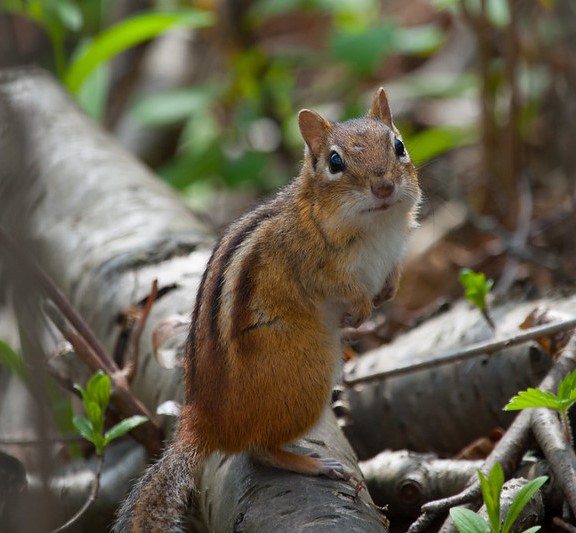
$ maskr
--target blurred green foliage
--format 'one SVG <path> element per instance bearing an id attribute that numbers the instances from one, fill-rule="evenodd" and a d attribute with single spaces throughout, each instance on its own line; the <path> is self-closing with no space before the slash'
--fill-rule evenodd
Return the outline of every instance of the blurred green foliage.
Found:
<path id="1" fill-rule="evenodd" d="M 224 65 L 194 86 L 130 99 L 128 113 L 144 128 L 181 127 L 181 134 L 173 157 L 155 170 L 175 187 L 183 192 L 203 182 L 229 187 L 248 185 L 267 192 L 287 181 L 294 173 L 303 147 L 296 125 L 296 113 L 301 106 L 317 107 L 330 101 L 330 119 L 344 119 L 364 113 L 366 104 L 360 97 L 379 84 L 383 69 L 394 63 L 393 84 L 404 98 L 423 97 L 441 99 L 477 95 L 479 81 L 469 70 L 456 77 L 433 77 L 428 73 L 413 74 L 404 64 L 418 65 L 441 49 L 449 37 L 440 17 L 423 17 L 424 22 L 407 26 L 386 15 L 379 0 L 255 0 L 237 27 L 256 36 L 272 19 L 299 12 L 317 16 L 324 21 L 321 46 L 261 46 L 256 39 L 250 39 L 242 46 L 231 46 Z M 3 0 L 2 8 L 32 20 L 44 29 L 52 44 L 54 70 L 91 116 L 97 119 L 104 117 L 113 83 L 108 72 L 108 61 L 120 53 L 176 27 L 205 28 L 215 24 L 218 16 L 215 12 L 188 7 L 196 3 L 173 0 L 157 0 L 146 10 L 113 24 L 115 3 L 110 0 Z M 425 129 L 402 123 L 400 115 L 399 126 L 413 159 L 419 166 L 449 150 L 476 141 L 478 136 L 476 124 L 440 125 Z M 486 11 L 490 25 L 496 30 L 510 23 L 509 3 L 504 0 L 487 0 Z M 456 14 L 463 4 L 472 12 L 481 8 L 476 0 L 434 0 L 432 4 L 438 13 L 446 9 Z M 547 73 L 522 65 L 520 84 L 534 92 Z M 504 65 L 493 62 L 491 73 L 494 92 L 502 86 Z M 528 99 L 520 117 L 524 124 L 529 124 L 535 116 L 534 98 Z M 214 8 L 215 3 L 206 1 L 198 4 Z"/>

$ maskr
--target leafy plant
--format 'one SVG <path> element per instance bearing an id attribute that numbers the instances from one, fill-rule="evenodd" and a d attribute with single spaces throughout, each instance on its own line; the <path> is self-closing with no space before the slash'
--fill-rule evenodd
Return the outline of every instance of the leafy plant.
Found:
<path id="1" fill-rule="evenodd" d="M 84 388 L 78 384 L 73 385 L 81 394 L 87 417 L 73 416 L 73 424 L 82 437 L 95 445 L 97 455 L 102 455 L 105 448 L 112 440 L 121 436 L 147 421 L 147 417 L 137 415 L 124 419 L 104 433 L 104 414 L 109 402 L 111 387 L 110 377 L 102 371 L 97 371 L 89 380 Z"/>
<path id="2" fill-rule="evenodd" d="M 530 481 L 518 491 L 503 522 L 500 516 L 500 498 L 504 481 L 504 474 L 500 464 L 496 463 L 486 478 L 482 472 L 478 471 L 484 503 L 488 517 L 488 522 L 476 513 L 463 507 L 457 507 L 450 510 L 450 515 L 460 533 L 509 533 L 513 525 L 521 512 L 535 493 L 547 480 L 547 476 L 541 476 Z M 533 533 L 540 530 L 540 525 L 528 529 L 523 533 Z"/>
<path id="3" fill-rule="evenodd" d="M 567 375 L 559 384 L 557 394 L 540 390 L 532 387 L 520 392 L 509 401 L 504 410 L 509 411 L 520 410 L 528 408 L 550 408 L 558 411 L 561 415 L 567 439 L 570 443 L 570 427 L 568 417 L 568 410 L 576 401 L 576 370 Z"/>
<path id="4" fill-rule="evenodd" d="M 214 22 L 213 14 L 201 9 L 185 8 L 170 11 L 160 10 L 141 12 L 110 27 L 100 30 L 100 20 L 95 24 L 94 10 L 105 9 L 101 2 L 79 3 L 68 0 L 6 0 L 3 8 L 12 13 L 31 19 L 47 33 L 52 45 L 55 71 L 88 112 L 98 119 L 107 91 L 107 72 L 101 69 L 111 58 L 143 42 L 159 35 L 178 26 L 197 28 L 209 26 Z M 67 46 L 70 41 L 75 42 L 75 47 Z M 98 72 L 100 76 L 93 76 Z"/>
<path id="5" fill-rule="evenodd" d="M 184 10 L 176 12 L 151 12 L 140 14 L 125 20 L 103 31 L 75 57 L 64 76 L 66 84 L 73 94 L 77 93 L 86 79 L 99 65 L 120 53 L 136 45 L 154 37 L 177 25 L 183 25 L 191 27 L 201 27 L 209 25 L 213 22 L 213 18 L 209 13 L 197 10 Z"/>
<path id="6" fill-rule="evenodd" d="M 487 303 L 487 297 L 494 283 L 494 281 L 490 279 L 487 280 L 485 274 L 481 272 L 475 272 L 469 268 L 465 268 L 460 271 L 459 280 L 465 289 L 465 295 L 466 299 L 478 308 L 492 329 L 495 329 L 495 325 L 488 312 Z"/>
<path id="7" fill-rule="evenodd" d="M 68 33 L 77 31 L 83 26 L 83 15 L 77 4 L 69 0 L 5 0 L 3 9 L 27 17 L 43 28 L 51 41 L 56 71 L 60 77 L 64 74 L 66 60 L 65 55 L 65 40 Z"/>

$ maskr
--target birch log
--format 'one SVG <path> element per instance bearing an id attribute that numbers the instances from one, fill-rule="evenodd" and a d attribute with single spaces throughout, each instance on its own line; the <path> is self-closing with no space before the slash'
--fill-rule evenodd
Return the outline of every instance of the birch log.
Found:
<path id="1" fill-rule="evenodd" d="M 24 239 L 37 245 L 36 258 L 77 308 L 107 348 L 111 350 L 117 331 L 116 314 L 148 295 L 153 279 L 158 278 L 160 288 L 175 284 L 175 288 L 155 303 L 143 334 L 139 365 L 132 389 L 153 413 L 161 402 L 182 398 L 182 372 L 161 367 L 152 354 L 150 336 L 161 320 L 176 313 L 188 315 L 193 307 L 196 289 L 213 241 L 211 234 L 173 192 L 87 118 L 81 112 L 51 76 L 37 69 L 17 69 L 0 72 L 0 196 L 2 207 L 0 222 Z M 365 490 L 355 499 L 353 485 L 265 469 L 243 456 L 210 460 L 203 473 L 200 515 L 212 531 L 294 531 L 299 530 L 386 531 L 381 515 L 375 509 Z M 348 466 L 357 469 L 355 456 L 332 417 L 328 415 L 309 436 L 307 446 L 342 460 Z M 116 499 L 107 496 L 107 481 L 91 514 L 76 526 L 79 531 L 101 530 L 102 515 L 110 517 Z M 78 499 L 73 475 L 59 499 L 61 506 L 67 508 L 67 499 Z M 72 360 L 67 367 L 76 381 L 84 382 L 88 373 Z M 115 457 L 115 463 L 106 465 L 105 480 L 122 466 L 122 457 Z M 162 423 L 169 433 L 170 424 Z M 119 478 L 128 479 L 125 471 Z"/>

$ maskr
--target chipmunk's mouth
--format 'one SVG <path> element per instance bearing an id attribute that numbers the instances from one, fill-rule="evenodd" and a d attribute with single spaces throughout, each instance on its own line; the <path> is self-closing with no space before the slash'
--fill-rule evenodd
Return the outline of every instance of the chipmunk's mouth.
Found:
<path id="1" fill-rule="evenodd" d="M 400 200 L 396 201 L 390 202 L 386 202 L 378 206 L 366 209 L 361 212 L 365 213 L 368 213 L 385 211 L 397 204 L 400 203 Z"/>

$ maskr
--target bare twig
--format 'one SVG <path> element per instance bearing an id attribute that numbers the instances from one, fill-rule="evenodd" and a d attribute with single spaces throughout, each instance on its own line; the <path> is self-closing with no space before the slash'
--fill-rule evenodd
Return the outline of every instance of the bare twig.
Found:
<path id="1" fill-rule="evenodd" d="M 63 525 L 51 531 L 51 533 L 59 533 L 67 529 L 76 523 L 94 502 L 98 493 L 100 485 L 100 480 L 104 462 L 104 456 L 100 454 L 97 459 L 97 466 L 94 481 L 89 496 L 81 508 Z"/>
<path id="2" fill-rule="evenodd" d="M 559 527 L 561 529 L 570 533 L 576 533 L 576 527 L 566 522 L 559 517 L 554 517 L 552 520 L 555 526 Z"/>
<path id="3" fill-rule="evenodd" d="M 518 415 L 508 430 L 496 445 L 493 451 L 486 460 L 481 470 L 486 475 L 496 463 L 500 463 L 506 476 L 510 476 L 516 468 L 528 445 L 531 433 L 530 429 L 534 430 L 532 410 L 523 410 Z M 459 494 L 422 505 L 422 515 L 410 526 L 409 533 L 418 533 L 426 531 L 432 522 L 453 507 L 478 501 L 480 494 L 480 483 L 475 475 L 471 480 L 471 484 Z M 574 335 L 571 341 L 540 384 L 539 389 L 546 391 L 557 390 L 559 382 L 576 367 L 576 356 L 572 345 L 576 341 Z M 442 528 L 443 532 L 452 530 L 446 522 Z"/>
<path id="4" fill-rule="evenodd" d="M 157 297 L 158 293 L 158 280 L 154 279 L 150 293 L 142 310 L 137 324 L 133 334 L 133 346 L 131 356 L 124 366 L 122 372 L 129 383 L 132 379 L 138 364 L 140 340 L 145 325 L 153 304 Z"/>
<path id="5" fill-rule="evenodd" d="M 116 363 L 112 361 L 112 365 L 117 369 L 110 377 L 113 384 L 112 404 L 123 416 L 142 415 L 148 417 L 148 422 L 132 430 L 134 437 L 145 446 L 148 452 L 153 455 L 157 454 L 162 448 L 162 437 L 161 432 L 150 412 L 139 399 L 135 397 L 128 387 L 121 370 L 117 368 Z M 72 345 L 75 351 L 90 369 L 94 371 L 103 370 L 91 347 L 82 336 L 72 328 L 60 313 L 58 307 L 47 305 L 46 310 L 52 320 L 61 333 Z"/>
<path id="6" fill-rule="evenodd" d="M 34 439 L 0 438 L 0 445 L 5 446 L 46 446 L 47 443 L 54 443 L 56 444 L 61 443 L 80 442 L 84 440 L 83 437 L 77 435 L 75 436 L 58 436 L 50 437 L 39 439 Z"/>
<path id="7" fill-rule="evenodd" d="M 521 411 L 517 417 L 486 460 L 481 470 L 486 474 L 497 462 L 502 465 L 505 475 L 509 476 L 514 470 L 519 462 L 529 441 L 530 436 L 529 432 L 531 415 L 528 411 Z M 410 526 L 409 533 L 418 533 L 426 531 L 437 518 L 446 513 L 453 507 L 478 502 L 481 494 L 480 484 L 475 474 L 470 480 L 471 484 L 459 494 L 427 503 L 422 506 L 422 515 Z"/>
<path id="8" fill-rule="evenodd" d="M 148 417 L 148 422 L 134 429 L 132 433 L 136 439 L 144 445 L 150 454 L 157 455 L 162 448 L 162 434 L 153 417 L 143 404 L 133 395 L 121 370 L 100 342 L 90 327 L 72 304 L 43 269 L 20 247 L 14 241 L 4 228 L 0 225 L 0 245 L 33 279 L 37 280 L 48 298 L 53 302 L 54 306 L 46 306 L 46 310 L 56 325 L 88 367 L 94 371 L 103 370 L 110 376 L 113 386 L 112 403 L 122 415 L 129 416 L 139 414 Z"/>
<path id="9" fill-rule="evenodd" d="M 99 361 L 101 368 L 106 370 L 111 375 L 119 370 L 114 364 L 107 352 L 92 330 L 86 323 L 73 305 L 68 300 L 64 294 L 37 263 L 36 261 L 17 245 L 4 228 L 0 225 L 0 246 L 15 258 L 18 263 L 28 270 L 33 277 L 38 281 L 46 294 L 54 303 L 78 333 L 84 338 L 86 343 L 90 345 L 95 356 Z"/>
<path id="10" fill-rule="evenodd" d="M 576 317 L 562 322 L 531 328 L 510 336 L 499 339 L 472 344 L 466 347 L 429 356 L 422 356 L 421 361 L 381 371 L 376 371 L 366 375 L 355 375 L 354 363 L 349 363 L 350 367 L 343 378 L 346 385 L 352 385 L 374 381 L 436 367 L 446 364 L 462 361 L 482 355 L 491 355 L 505 348 L 516 345 L 538 338 L 543 337 L 576 328 Z"/>
<path id="11" fill-rule="evenodd" d="M 555 478 L 568 502 L 573 514 L 576 515 L 576 456 L 573 449 L 567 441 L 556 412 L 549 409 L 541 408 L 531 410 L 531 427 L 537 440 L 555 475 Z"/>

